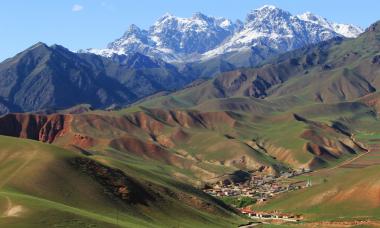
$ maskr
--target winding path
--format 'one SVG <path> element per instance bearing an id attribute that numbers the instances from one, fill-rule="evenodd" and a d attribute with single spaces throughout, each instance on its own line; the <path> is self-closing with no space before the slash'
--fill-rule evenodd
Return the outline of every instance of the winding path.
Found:
<path id="1" fill-rule="evenodd" d="M 5 198 L 7 199 L 7 208 L 1 217 L 16 217 L 20 215 L 24 210 L 24 208 L 20 205 L 13 205 L 12 202 L 9 197 L 6 196 Z"/>

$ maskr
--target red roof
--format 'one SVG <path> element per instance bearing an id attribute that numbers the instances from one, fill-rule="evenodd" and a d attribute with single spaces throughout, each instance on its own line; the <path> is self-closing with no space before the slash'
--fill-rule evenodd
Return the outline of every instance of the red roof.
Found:
<path id="1" fill-rule="evenodd" d="M 244 208 L 240 209 L 239 210 L 243 213 L 256 213 L 250 209 Z"/>

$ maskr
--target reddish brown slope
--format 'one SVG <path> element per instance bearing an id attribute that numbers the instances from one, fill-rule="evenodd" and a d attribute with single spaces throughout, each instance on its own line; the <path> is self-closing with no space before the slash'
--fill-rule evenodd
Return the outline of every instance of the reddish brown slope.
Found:
<path id="1" fill-rule="evenodd" d="M 0 134 L 10 136 L 16 137 L 27 138 L 37 140 L 44 142 L 52 143 L 57 135 L 63 135 L 68 128 L 72 118 L 70 115 L 61 115 L 57 114 L 51 115 L 20 114 L 8 114 L 0 119 Z"/>

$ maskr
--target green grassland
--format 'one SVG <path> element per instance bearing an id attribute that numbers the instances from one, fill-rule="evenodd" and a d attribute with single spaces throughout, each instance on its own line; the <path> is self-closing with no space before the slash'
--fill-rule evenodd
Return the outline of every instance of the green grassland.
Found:
<path id="1" fill-rule="evenodd" d="M 0 157 L 1 166 L 0 173 L 0 206 L 2 217 L 0 221 L 0 227 L 164 227 L 171 226 L 192 227 L 196 226 L 203 227 L 234 226 L 243 220 L 227 210 L 218 207 L 213 213 L 201 210 L 166 196 L 156 202 L 152 202 L 145 205 L 129 205 L 108 197 L 103 191 L 102 187 L 93 179 L 72 167 L 67 161 L 75 157 L 79 157 L 83 155 L 54 146 L 28 140 L 0 136 Z M 128 162 L 134 166 L 128 166 L 125 157 L 123 162 L 113 160 L 109 157 L 96 156 L 93 158 L 112 166 L 119 168 L 127 174 L 132 175 L 144 184 L 154 179 L 153 186 L 160 185 L 178 192 L 184 192 L 195 197 L 203 198 L 211 204 L 217 205 L 217 203 L 191 187 L 181 184 L 164 176 L 165 170 L 157 171 L 161 169 L 152 164 Z M 17 212 L 8 216 L 9 208 L 22 208 Z"/>

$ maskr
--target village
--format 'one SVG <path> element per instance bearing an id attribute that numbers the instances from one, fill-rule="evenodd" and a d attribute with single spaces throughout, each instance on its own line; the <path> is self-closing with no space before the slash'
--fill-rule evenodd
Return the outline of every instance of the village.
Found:
<path id="1" fill-rule="evenodd" d="M 282 172 L 279 176 L 258 174 L 259 175 L 252 174 L 248 180 L 238 183 L 234 183 L 228 180 L 220 181 L 203 190 L 205 192 L 215 197 L 221 198 L 226 197 L 234 197 L 238 198 L 243 197 L 248 197 L 257 203 L 262 203 L 277 195 L 287 192 L 309 187 L 313 185 L 310 180 L 306 181 L 294 181 L 289 179 L 312 171 L 308 169 L 301 169 L 286 172 Z M 263 212 L 253 211 L 245 207 L 243 208 L 237 208 L 244 214 L 252 218 L 265 220 L 266 219 L 277 219 L 295 222 L 300 220 L 301 216 L 299 215 L 292 215 L 275 212 Z"/>

